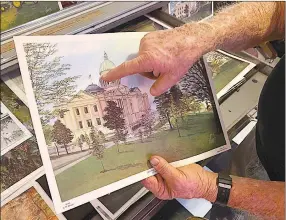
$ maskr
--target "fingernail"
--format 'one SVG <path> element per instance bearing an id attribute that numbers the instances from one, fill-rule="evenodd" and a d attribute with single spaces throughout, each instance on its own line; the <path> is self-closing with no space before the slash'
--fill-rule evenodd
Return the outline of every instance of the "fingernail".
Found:
<path id="1" fill-rule="evenodd" d="M 151 158 L 150 161 L 150 162 L 152 165 L 153 166 L 157 166 L 159 163 L 159 159 L 155 158 Z"/>
<path id="2" fill-rule="evenodd" d="M 152 96 L 155 96 L 156 92 L 156 90 L 152 87 L 151 86 L 150 93 Z"/>

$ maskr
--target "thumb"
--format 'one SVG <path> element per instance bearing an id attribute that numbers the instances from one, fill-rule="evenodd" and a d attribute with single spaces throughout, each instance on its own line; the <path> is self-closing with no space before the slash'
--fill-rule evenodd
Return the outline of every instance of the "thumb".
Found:
<path id="1" fill-rule="evenodd" d="M 161 157 L 157 156 L 152 156 L 150 160 L 150 162 L 154 169 L 166 180 L 176 178 L 176 176 L 179 176 L 180 174 L 178 170 L 167 162 L 166 160 Z"/>

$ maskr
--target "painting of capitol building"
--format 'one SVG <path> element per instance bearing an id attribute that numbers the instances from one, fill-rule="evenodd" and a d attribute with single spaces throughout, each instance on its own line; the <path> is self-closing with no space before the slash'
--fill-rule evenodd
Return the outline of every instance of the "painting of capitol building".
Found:
<path id="1" fill-rule="evenodd" d="M 60 116 L 60 121 L 73 132 L 75 139 L 89 132 L 91 127 L 94 126 L 95 130 L 100 131 L 107 135 L 111 135 L 113 132 L 104 126 L 104 120 L 103 118 L 106 112 L 104 110 L 107 106 L 107 101 L 114 101 L 119 107 L 123 109 L 123 113 L 125 121 L 126 128 L 129 134 L 139 126 L 140 121 L 145 114 L 150 111 L 150 106 L 147 93 L 142 93 L 138 87 L 129 88 L 126 86 L 121 84 L 119 80 L 111 82 L 107 82 L 100 79 L 99 81 L 99 85 L 92 83 L 86 87 L 86 89 L 80 91 L 70 100 L 66 103 L 56 107 L 60 110 L 66 112 Z M 108 59 L 108 55 L 104 52 L 104 59 L 100 66 L 99 75 L 109 71 L 116 66 L 114 63 Z"/>

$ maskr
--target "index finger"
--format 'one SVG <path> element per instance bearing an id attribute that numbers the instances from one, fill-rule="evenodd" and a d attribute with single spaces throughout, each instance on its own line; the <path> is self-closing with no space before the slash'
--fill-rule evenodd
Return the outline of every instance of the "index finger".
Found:
<path id="1" fill-rule="evenodd" d="M 139 55 L 139 56 L 129 61 L 127 61 L 118 66 L 108 72 L 103 74 L 101 77 L 103 80 L 108 81 L 113 81 L 129 75 L 131 75 L 142 72 L 152 72 L 153 68 L 150 61 L 147 57 L 146 55 Z"/>

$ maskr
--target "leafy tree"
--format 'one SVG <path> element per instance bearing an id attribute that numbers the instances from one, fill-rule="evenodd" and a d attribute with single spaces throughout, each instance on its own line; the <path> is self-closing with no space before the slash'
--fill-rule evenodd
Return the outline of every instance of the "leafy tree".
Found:
<path id="1" fill-rule="evenodd" d="M 141 129 L 140 128 L 138 132 L 138 136 L 140 139 L 141 143 L 145 142 L 143 140 L 143 133 Z"/>
<path id="2" fill-rule="evenodd" d="M 54 106 L 59 105 L 63 103 L 75 93 L 76 89 L 76 85 L 75 81 L 80 77 L 78 76 L 68 77 L 64 77 L 70 69 L 71 65 L 62 63 L 62 57 L 56 55 L 58 51 L 57 44 L 45 43 L 24 43 L 24 49 L 25 53 L 29 72 L 37 104 L 43 125 L 44 124 L 48 123 L 53 116 L 51 112 L 44 106 L 50 105 Z"/>
<path id="3" fill-rule="evenodd" d="M 90 148 L 91 142 L 89 137 L 85 132 L 84 138 L 85 136 L 85 141 L 87 144 L 90 150 Z"/>
<path id="4" fill-rule="evenodd" d="M 180 108 L 176 105 L 174 100 L 172 98 L 170 101 L 170 114 L 173 119 L 174 119 L 175 123 L 178 133 L 179 137 L 181 137 L 181 135 L 180 131 L 178 118 L 181 117 L 181 112 Z"/>
<path id="5" fill-rule="evenodd" d="M 65 148 L 67 154 L 69 154 L 68 150 L 67 149 L 67 145 L 72 142 L 73 136 L 73 135 L 70 129 L 66 127 L 63 123 L 60 122 L 60 120 L 58 120 L 54 123 L 53 127 L 53 131 L 52 135 L 53 137 L 53 141 L 60 145 L 64 145 L 64 149 Z"/>
<path id="6" fill-rule="evenodd" d="M 217 131 L 219 134 L 222 130 L 218 114 L 214 100 L 211 87 L 209 81 L 209 80 L 203 59 L 202 57 L 201 59 L 192 66 L 189 70 L 187 74 L 183 78 L 180 83 L 180 85 L 182 89 L 186 95 L 195 97 L 198 101 L 203 102 L 205 102 L 207 106 L 207 109 L 212 109 L 217 127 Z"/>
<path id="7" fill-rule="evenodd" d="M 93 155 L 97 157 L 97 159 L 99 159 L 101 163 L 103 170 L 102 172 L 104 172 L 106 171 L 104 167 L 102 159 L 103 159 L 104 153 L 104 149 L 105 149 L 103 145 L 100 143 L 99 139 L 100 139 L 96 132 L 94 128 L 94 126 L 92 126 L 90 132 L 91 148 L 92 146 L 93 151 Z"/>
<path id="8" fill-rule="evenodd" d="M 174 85 L 174 86 L 170 88 L 169 93 L 170 91 L 170 98 L 173 99 L 175 105 L 176 105 L 178 112 L 180 112 L 181 118 L 183 122 L 184 120 L 184 118 L 183 117 L 186 111 L 186 107 L 184 102 L 182 102 L 183 94 L 179 86 L 178 85 Z"/>
<path id="9" fill-rule="evenodd" d="M 123 141 L 126 142 L 126 137 L 128 133 L 125 126 L 125 121 L 123 113 L 123 109 L 117 106 L 116 102 L 112 101 L 107 101 L 107 105 L 105 109 L 103 110 L 107 113 L 103 116 L 104 122 L 105 120 L 104 126 L 111 130 L 114 130 L 115 132 L 115 138 L 114 142 L 118 145 L 119 141 Z M 118 148 L 118 153 L 120 152 L 119 147 Z"/>
<path id="10" fill-rule="evenodd" d="M 182 99 L 182 101 L 186 107 L 188 112 L 190 111 L 195 113 L 195 114 L 200 111 L 201 107 L 201 103 L 195 98 L 191 96 L 184 95 Z"/>
<path id="11" fill-rule="evenodd" d="M 187 18 L 189 14 L 189 8 L 188 4 L 186 4 L 184 10 L 184 12 L 186 16 Z"/>
<path id="12" fill-rule="evenodd" d="M 83 144 L 82 139 L 80 138 L 78 138 L 77 141 L 77 143 L 81 150 L 82 152 Z"/>
<path id="13" fill-rule="evenodd" d="M 160 118 L 162 121 L 167 120 L 169 124 L 170 128 L 170 129 L 174 129 L 173 128 L 170 118 L 170 97 L 171 97 L 169 92 L 166 92 L 160 95 L 161 96 L 156 96 L 154 99 L 154 103 L 156 104 L 156 108 L 160 116 Z"/>
<path id="14" fill-rule="evenodd" d="M 152 127 L 154 123 L 154 116 L 150 110 L 149 112 L 148 112 L 142 117 L 141 121 L 141 125 L 142 125 L 144 129 L 144 133 L 146 136 L 150 136 L 152 133 L 153 129 Z"/>
<path id="15" fill-rule="evenodd" d="M 41 158 L 36 139 L 33 136 L 8 152 L 1 156 L 1 165 L 0 163 L 1 173 L 0 177 L 1 183 L 1 192 L 7 189 L 14 184 L 22 179 L 26 176 L 30 174 L 37 169 L 42 166 L 42 162 Z"/>
<path id="16" fill-rule="evenodd" d="M 53 129 L 51 125 L 47 124 L 48 125 L 44 125 L 43 128 L 44 135 L 46 142 L 47 145 L 51 145 L 52 141 L 53 143 L 52 129 Z"/>
<path id="17" fill-rule="evenodd" d="M 56 149 L 58 156 L 60 155 L 59 152 L 58 146 L 56 142 L 53 142 L 55 147 L 56 147 Z"/>
<path id="18" fill-rule="evenodd" d="M 102 144 L 103 143 L 106 141 L 105 134 L 101 131 L 99 129 L 98 134 L 100 138 Z"/>

